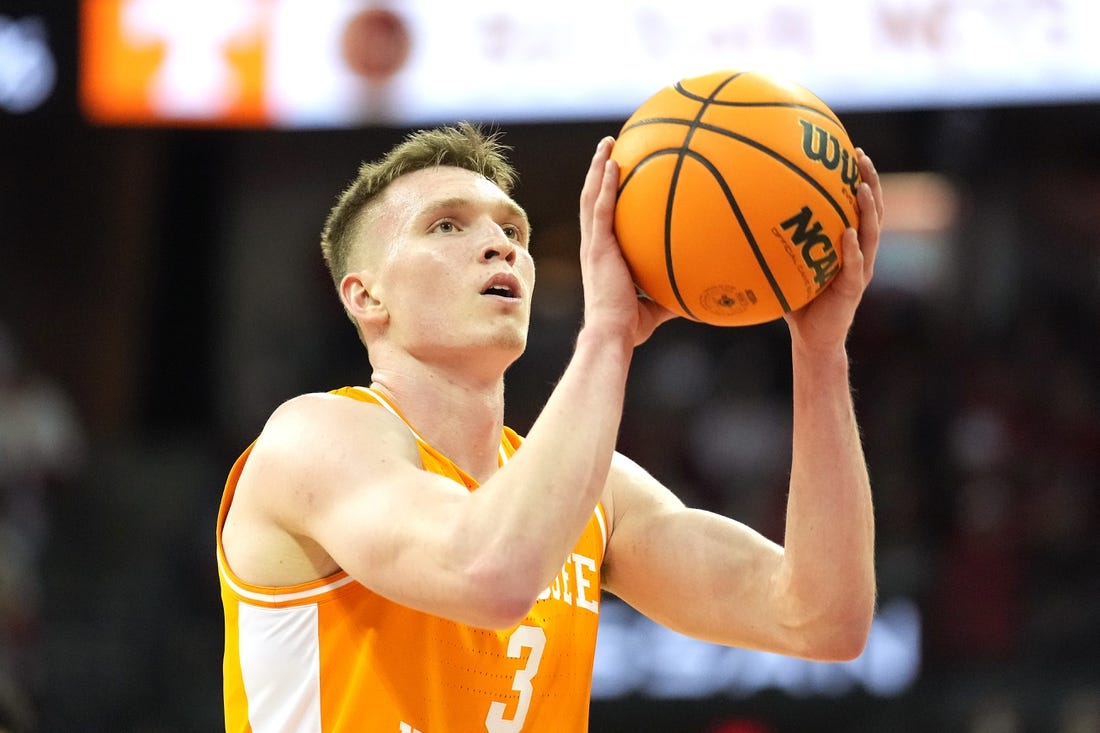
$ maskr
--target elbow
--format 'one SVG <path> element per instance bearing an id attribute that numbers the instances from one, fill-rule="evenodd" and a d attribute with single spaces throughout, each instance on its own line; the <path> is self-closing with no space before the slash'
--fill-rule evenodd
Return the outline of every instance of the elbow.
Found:
<path id="1" fill-rule="evenodd" d="M 828 582 L 820 582 L 816 573 L 807 581 L 804 573 L 802 583 L 786 585 L 782 600 L 778 607 L 786 610 L 782 615 L 792 654 L 812 661 L 833 662 L 851 661 L 862 654 L 869 639 L 874 616 L 877 594 L 874 572 L 832 579 Z"/>
<path id="2" fill-rule="evenodd" d="M 495 630 L 512 628 L 522 622 L 534 604 L 534 599 L 528 596 L 490 593 L 479 593 L 474 590 L 474 597 L 470 606 L 470 618 L 466 621 L 471 625 L 481 628 Z"/>
<path id="3" fill-rule="evenodd" d="M 836 629 L 831 633 L 815 642 L 807 657 L 815 661 L 830 662 L 845 662 L 854 660 L 862 654 L 866 646 L 869 635 L 869 624 L 865 629 L 854 626 Z"/>
<path id="4" fill-rule="evenodd" d="M 523 621 L 537 600 L 540 591 L 536 589 L 537 584 L 532 579 L 534 574 L 523 570 L 514 563 L 500 562 L 470 570 L 466 575 L 465 586 L 466 607 L 469 611 L 469 617 L 466 622 L 477 627 L 489 629 L 500 629 L 511 628 Z"/>
<path id="5" fill-rule="evenodd" d="M 869 638 L 873 619 L 874 604 L 852 601 L 818 619 L 811 630 L 807 630 L 804 638 L 805 646 L 799 655 L 815 661 L 830 662 L 844 662 L 856 659 L 863 653 Z"/>

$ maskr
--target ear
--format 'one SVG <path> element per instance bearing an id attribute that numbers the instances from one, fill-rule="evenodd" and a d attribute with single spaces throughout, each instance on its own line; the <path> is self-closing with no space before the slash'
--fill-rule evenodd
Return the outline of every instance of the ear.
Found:
<path id="1" fill-rule="evenodd" d="M 388 310 L 383 303 L 372 295 L 373 284 L 368 273 L 364 271 L 347 273 L 342 279 L 339 286 L 340 299 L 349 315 L 356 323 L 381 325 L 388 321 Z"/>

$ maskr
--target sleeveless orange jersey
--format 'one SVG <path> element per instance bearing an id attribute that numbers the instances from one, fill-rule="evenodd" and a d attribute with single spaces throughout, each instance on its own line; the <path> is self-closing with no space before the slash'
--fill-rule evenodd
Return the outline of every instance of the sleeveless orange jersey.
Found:
<path id="1" fill-rule="evenodd" d="M 559 733 L 586 731 L 600 598 L 600 572 L 607 536 L 603 507 L 599 505 L 556 579 L 541 595 L 524 620 L 511 629 L 488 630 L 457 623 L 402 606 L 372 592 L 342 571 L 317 581 L 291 587 L 257 587 L 236 576 L 226 561 L 220 534 L 251 446 L 232 467 L 221 503 L 217 528 L 217 556 L 225 619 L 224 696 L 226 728 L 229 733 L 336 733 L 343 730 L 358 733 Z M 409 428 L 416 438 L 425 470 L 446 476 L 475 491 L 476 482 Z M 336 389 L 335 394 L 380 405 L 404 419 L 381 395 L 364 387 Z M 511 430 L 505 427 L 500 447 L 501 461 L 507 461 L 523 441 Z"/>

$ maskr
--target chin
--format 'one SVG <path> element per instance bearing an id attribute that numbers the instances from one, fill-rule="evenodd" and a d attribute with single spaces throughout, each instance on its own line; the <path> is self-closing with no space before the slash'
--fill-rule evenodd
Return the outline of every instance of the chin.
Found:
<path id="1" fill-rule="evenodd" d="M 516 360 L 524 353 L 527 343 L 527 329 L 501 329 L 489 335 L 485 342 L 485 347 L 508 355 L 510 362 Z"/>
<path id="2" fill-rule="evenodd" d="M 509 352 L 512 356 L 512 360 L 518 359 L 524 352 L 526 348 L 526 333 L 521 334 L 513 334 L 504 336 L 494 341 L 493 346 L 503 351 Z"/>
<path id="3" fill-rule="evenodd" d="M 453 342 L 449 344 L 431 343 L 424 343 L 412 350 L 413 355 L 423 360 L 433 360 L 441 357 L 447 360 L 468 367 L 475 363 L 485 367 L 495 363 L 503 372 L 524 353 L 526 346 L 526 332 L 499 330 L 472 334 L 461 342 Z"/>

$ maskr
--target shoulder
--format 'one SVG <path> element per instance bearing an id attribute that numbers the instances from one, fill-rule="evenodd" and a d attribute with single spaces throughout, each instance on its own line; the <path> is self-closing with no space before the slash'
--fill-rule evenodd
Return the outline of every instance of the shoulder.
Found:
<path id="1" fill-rule="evenodd" d="M 277 447 L 280 454 L 296 455 L 303 452 L 302 447 L 336 446 L 361 440 L 365 437 L 393 436 L 406 439 L 398 442 L 414 442 L 411 431 L 400 419 L 375 402 L 354 399 L 334 393 L 308 393 L 293 398 L 283 403 L 273 412 L 264 426 L 256 442 L 256 448 L 262 453 L 265 448 Z M 366 450 L 371 446 L 360 446 Z"/>
<path id="2" fill-rule="evenodd" d="M 655 501 L 668 502 L 674 505 L 681 505 L 680 500 L 656 478 L 636 462 L 619 452 L 614 452 L 612 459 L 605 494 L 610 494 L 611 501 L 619 503 L 624 510 L 630 502 L 643 498 Z"/>
<path id="3" fill-rule="evenodd" d="M 310 393 L 293 398 L 282 404 L 272 413 L 256 441 L 242 474 L 242 485 L 257 484 L 263 487 L 264 493 L 284 493 L 293 496 L 312 495 L 331 486 L 344 485 L 348 477 L 361 476 L 365 468 L 403 457 L 411 461 L 418 461 L 417 446 L 410 430 L 400 419 L 379 405 L 328 393 Z"/>
<path id="4" fill-rule="evenodd" d="M 296 397 L 280 405 L 271 415 L 242 465 L 221 535 L 228 563 L 242 579 L 263 585 L 282 586 L 313 580 L 335 570 L 337 566 L 314 531 L 319 517 L 331 516 L 334 506 L 343 506 L 354 492 L 380 479 L 396 467 L 415 468 L 420 462 L 415 441 L 404 423 L 379 405 L 326 393 L 313 393 Z"/>
<path id="5" fill-rule="evenodd" d="M 609 524 L 609 535 L 614 536 L 616 528 L 633 523 L 641 527 L 645 520 L 666 512 L 684 508 L 683 502 L 668 488 L 639 464 L 619 452 L 614 452 L 602 500 Z"/>
<path id="6" fill-rule="evenodd" d="M 263 433 L 270 432 L 272 428 L 300 422 L 323 423 L 354 415 L 361 417 L 373 414 L 379 406 L 372 402 L 354 399 L 337 392 L 314 392 L 296 396 L 281 404 L 273 411 L 263 429 Z M 385 410 L 378 410 L 378 414 L 384 414 Z"/>

